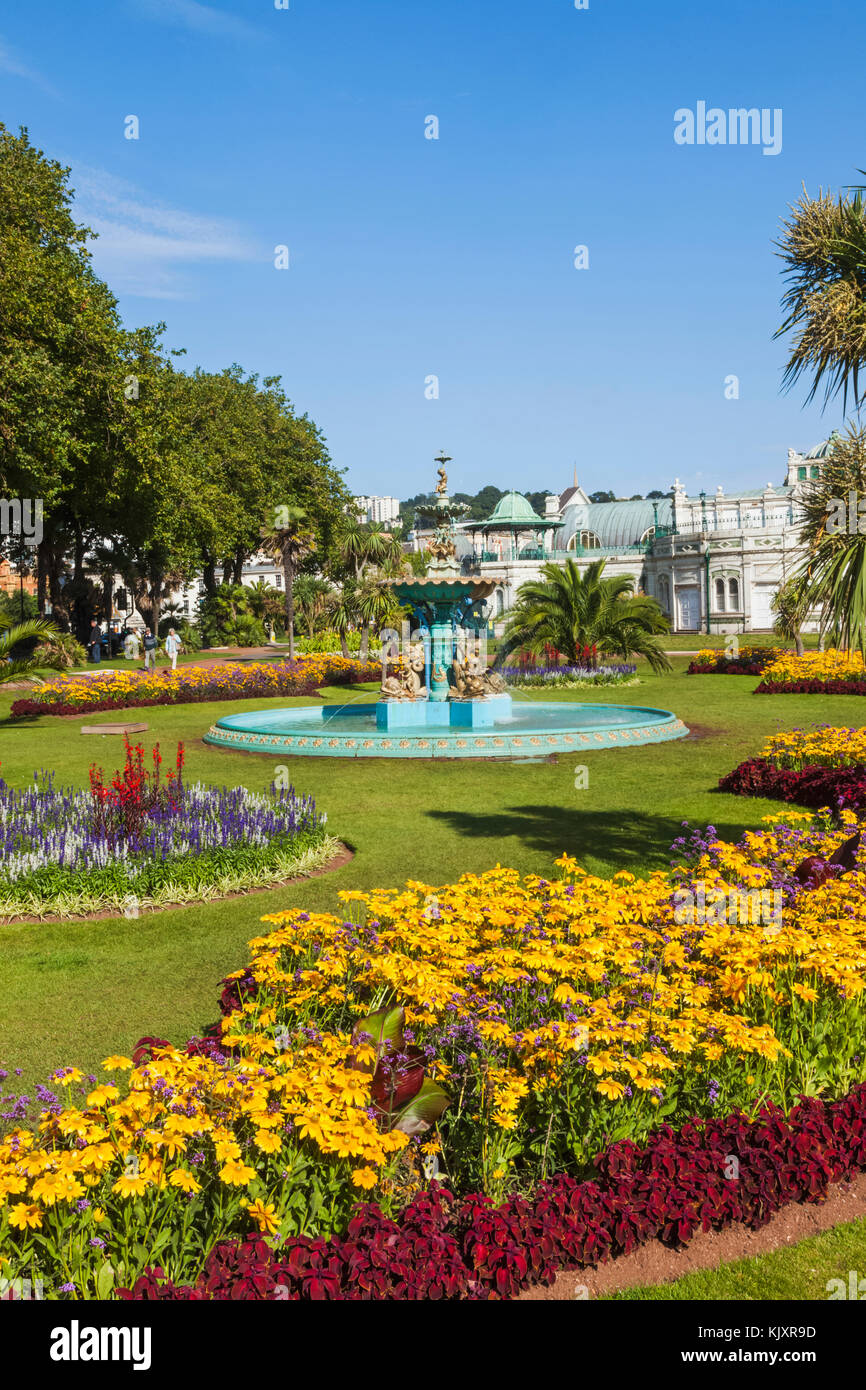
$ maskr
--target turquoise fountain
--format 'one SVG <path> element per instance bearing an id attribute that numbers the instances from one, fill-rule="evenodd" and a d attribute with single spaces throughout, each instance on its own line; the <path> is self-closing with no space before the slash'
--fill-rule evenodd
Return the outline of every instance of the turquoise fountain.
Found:
<path id="1" fill-rule="evenodd" d="M 275 755 L 343 757 L 527 759 L 562 752 L 640 745 L 684 737 L 689 729 L 674 715 L 661 709 L 576 702 L 513 701 L 498 673 L 488 669 L 483 604 L 496 588 L 496 579 L 462 575 L 456 554 L 455 524 L 469 509 L 448 497 L 445 465 L 451 460 L 443 454 L 440 458 L 435 500 L 418 511 L 434 524 L 425 577 L 392 580 L 395 595 L 411 612 L 415 627 L 404 621 L 401 634 L 392 629 L 382 634 L 382 679 L 378 702 L 264 710 L 221 718 L 204 737 L 205 743 Z"/>

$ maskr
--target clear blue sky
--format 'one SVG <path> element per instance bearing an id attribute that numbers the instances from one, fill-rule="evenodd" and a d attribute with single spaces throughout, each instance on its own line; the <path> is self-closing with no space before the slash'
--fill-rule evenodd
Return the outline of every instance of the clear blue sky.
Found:
<path id="1" fill-rule="evenodd" d="M 782 481 L 787 447 L 808 448 L 841 422 L 841 407 L 803 407 L 804 391 L 780 395 L 784 345 L 773 341 L 782 283 L 772 245 L 786 207 L 801 191 L 854 182 L 866 156 L 862 74 L 866 13 L 859 2 L 751 0 L 668 4 L 594 0 L 581 12 L 568 0 L 294 0 L 286 11 L 265 0 L 42 0 L 0 12 L 0 119 L 73 168 L 79 216 L 101 232 L 94 265 L 115 289 L 128 325 L 166 320 L 168 345 L 187 348 L 186 364 L 281 374 L 294 405 L 317 420 L 354 491 L 411 495 L 433 485 L 433 456 L 443 445 L 452 456 L 451 486 L 471 491 L 484 484 L 560 490 L 576 466 L 583 485 L 628 495 L 682 479 L 691 492 Z M 772 157 L 757 146 L 676 145 L 674 111 L 707 106 L 783 109 L 783 151 Z M 290 270 L 273 268 L 274 246 L 290 246 Z M 127 115 L 140 117 L 140 139 L 123 138 Z M 724 399 L 726 375 L 739 377 L 739 400 Z M 573 249 L 589 247 L 589 269 L 574 269 Z M 440 119 L 439 141 L 423 138 L 428 115 Z M 440 378 L 439 400 L 424 399 L 429 375 Z"/>

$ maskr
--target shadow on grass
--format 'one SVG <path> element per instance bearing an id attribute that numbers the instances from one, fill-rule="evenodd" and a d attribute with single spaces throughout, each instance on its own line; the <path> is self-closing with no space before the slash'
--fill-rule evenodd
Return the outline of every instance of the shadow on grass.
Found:
<path id="1" fill-rule="evenodd" d="M 546 805 L 524 805 L 505 808 L 491 813 L 439 810 L 427 811 L 427 815 L 446 824 L 459 835 L 496 840 L 514 836 L 533 849 L 555 858 L 565 851 L 581 860 L 589 856 L 638 873 L 668 864 L 670 857 L 670 846 L 683 832 L 683 819 L 628 810 L 568 810 Z M 754 822 L 750 820 L 731 823 L 712 820 L 720 838 L 736 841 Z M 695 828 L 703 828 L 707 822 L 695 820 L 689 823 Z"/>

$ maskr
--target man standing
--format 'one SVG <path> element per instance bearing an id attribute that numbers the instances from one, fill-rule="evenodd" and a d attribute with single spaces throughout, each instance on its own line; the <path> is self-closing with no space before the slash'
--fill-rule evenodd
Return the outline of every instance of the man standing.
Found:
<path id="1" fill-rule="evenodd" d="M 144 670 L 151 669 L 156 669 L 156 659 L 157 639 L 151 632 L 150 628 L 146 626 L 145 631 L 143 644 L 144 648 Z"/>
<path id="2" fill-rule="evenodd" d="M 87 642 L 89 661 L 94 664 L 100 664 L 101 659 L 102 637 L 101 631 L 95 620 L 93 620 Z"/>

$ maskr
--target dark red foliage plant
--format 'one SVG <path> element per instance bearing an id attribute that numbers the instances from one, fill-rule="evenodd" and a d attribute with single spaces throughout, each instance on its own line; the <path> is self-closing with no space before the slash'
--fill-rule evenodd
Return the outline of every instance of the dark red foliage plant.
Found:
<path id="1" fill-rule="evenodd" d="M 662 1125 L 643 1146 L 624 1139 L 607 1148 L 595 1161 L 596 1177 L 585 1182 L 561 1173 L 541 1183 L 531 1197 L 515 1196 L 498 1206 L 478 1193 L 459 1199 L 438 1185 L 416 1196 L 395 1222 L 372 1204 L 360 1204 L 344 1235 L 329 1240 L 295 1236 L 274 1248 L 259 1237 L 220 1243 L 211 1251 L 196 1285 L 175 1286 L 157 1266 L 119 1296 L 132 1300 L 211 1299 L 384 1301 L 389 1300 L 495 1300 L 512 1298 L 535 1283 L 551 1283 L 557 1272 L 591 1267 L 653 1239 L 681 1248 L 699 1231 L 719 1230 L 738 1224 L 757 1230 L 789 1202 L 823 1202 L 832 1186 L 866 1168 L 866 1084 L 834 1102 L 805 1098 L 788 1114 L 769 1104 L 752 1120 L 739 1112 L 722 1119 L 688 1121 L 678 1132 Z"/>

